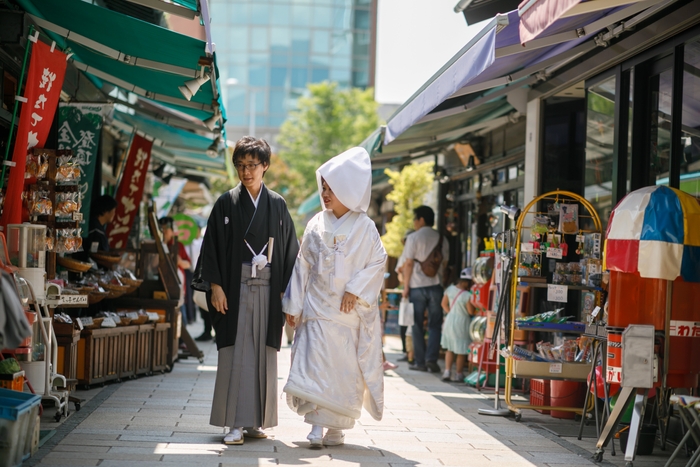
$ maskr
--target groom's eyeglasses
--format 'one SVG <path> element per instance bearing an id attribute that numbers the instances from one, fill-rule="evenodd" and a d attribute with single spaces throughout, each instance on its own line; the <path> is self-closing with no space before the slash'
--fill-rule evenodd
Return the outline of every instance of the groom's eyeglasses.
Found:
<path id="1" fill-rule="evenodd" d="M 235 164 L 234 165 L 237 171 L 242 172 L 246 170 L 250 172 L 251 172 L 257 168 L 257 166 L 261 165 L 263 163 L 261 162 L 257 163 L 251 164 L 243 164 L 239 163 Z"/>

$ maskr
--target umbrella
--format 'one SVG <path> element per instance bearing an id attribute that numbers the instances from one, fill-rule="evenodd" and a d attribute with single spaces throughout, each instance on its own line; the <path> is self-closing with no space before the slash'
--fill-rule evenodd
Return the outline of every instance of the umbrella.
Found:
<path id="1" fill-rule="evenodd" d="M 174 221 L 174 230 L 178 237 L 179 242 L 186 246 L 191 244 L 193 240 L 197 237 L 199 227 L 196 221 L 188 215 L 182 213 L 178 213 L 172 216 Z"/>
<path id="2" fill-rule="evenodd" d="M 605 251 L 606 267 L 611 270 L 628 273 L 638 272 L 641 277 L 673 281 L 680 276 L 686 282 L 700 282 L 700 202 L 692 196 L 677 189 L 661 186 L 649 186 L 630 193 L 616 206 L 611 215 L 608 227 Z"/>

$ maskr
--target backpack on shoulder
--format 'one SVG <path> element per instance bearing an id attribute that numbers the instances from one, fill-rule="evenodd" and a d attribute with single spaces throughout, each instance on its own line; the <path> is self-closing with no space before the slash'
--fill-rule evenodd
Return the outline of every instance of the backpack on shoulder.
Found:
<path id="1" fill-rule="evenodd" d="M 441 265 L 443 261 L 442 249 L 443 235 L 441 234 L 437 245 L 430 253 L 426 259 L 423 261 L 414 260 L 420 264 L 423 274 L 429 277 L 435 277 L 438 273 Z"/>

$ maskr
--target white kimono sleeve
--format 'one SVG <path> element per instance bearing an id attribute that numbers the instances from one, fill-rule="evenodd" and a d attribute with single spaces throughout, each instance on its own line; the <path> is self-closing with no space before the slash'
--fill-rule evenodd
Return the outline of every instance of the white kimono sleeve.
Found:
<path id="1" fill-rule="evenodd" d="M 375 305 L 383 283 L 383 278 L 387 256 L 378 233 L 373 236 L 373 241 L 372 250 L 368 264 L 361 270 L 357 271 L 346 285 L 345 291 L 357 296 L 361 304 L 367 307 L 371 307 Z"/>

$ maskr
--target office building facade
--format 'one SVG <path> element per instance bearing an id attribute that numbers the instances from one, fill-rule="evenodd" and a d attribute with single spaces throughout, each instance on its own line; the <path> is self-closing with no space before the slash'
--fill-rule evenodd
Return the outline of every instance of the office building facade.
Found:
<path id="1" fill-rule="evenodd" d="M 341 88 L 364 88 L 373 87 L 376 34 L 376 0 L 210 0 L 212 27 L 223 95 L 227 112 L 227 131 L 229 139 L 235 139 L 247 133 L 273 141 L 290 110 L 295 108 L 297 99 L 305 93 L 308 84 L 329 81 L 337 82 Z"/>

